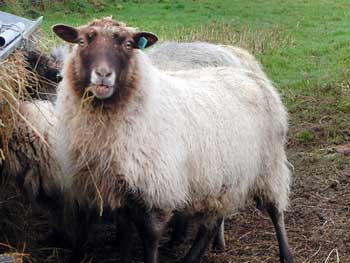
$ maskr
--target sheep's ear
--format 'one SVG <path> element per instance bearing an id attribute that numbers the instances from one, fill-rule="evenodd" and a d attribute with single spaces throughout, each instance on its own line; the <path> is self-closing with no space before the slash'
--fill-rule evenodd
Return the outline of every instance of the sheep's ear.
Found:
<path id="1" fill-rule="evenodd" d="M 149 47 L 156 43 L 158 40 L 157 36 L 152 33 L 148 32 L 136 32 L 133 37 L 134 41 L 136 44 L 135 48 L 142 49 Z"/>
<path id="2" fill-rule="evenodd" d="M 61 24 L 57 24 L 52 27 L 53 32 L 59 37 L 65 41 L 67 42 L 74 43 L 78 43 L 79 41 L 79 30 L 73 27 Z"/>

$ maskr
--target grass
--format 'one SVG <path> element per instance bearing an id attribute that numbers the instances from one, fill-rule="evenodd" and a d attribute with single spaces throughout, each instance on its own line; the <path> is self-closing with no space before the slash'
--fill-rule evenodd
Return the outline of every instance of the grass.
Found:
<path id="1" fill-rule="evenodd" d="M 216 1 L 202 0 L 191 1 L 179 0 L 175 1 L 165 0 L 154 0 L 114 1 L 110 0 L 78 1 L 61 1 L 55 4 L 50 1 L 38 1 L 46 4 L 24 9 L 18 8 L 18 1 L 9 0 L 17 3 L 16 9 L 1 7 L 5 10 L 18 12 L 27 15 L 44 15 L 44 30 L 51 36 L 50 27 L 56 23 L 66 23 L 77 25 L 84 23 L 93 18 L 111 15 L 120 20 L 125 21 L 132 25 L 155 32 L 163 39 L 173 38 L 178 39 L 186 38 L 193 31 L 198 32 L 199 28 L 210 27 L 217 25 L 227 24 L 231 32 L 239 33 L 248 28 L 253 32 L 269 32 L 278 30 L 278 37 L 287 37 L 292 38 L 288 45 L 274 46 L 257 55 L 265 67 L 269 75 L 281 89 L 287 86 L 295 90 L 303 89 L 305 85 L 317 86 L 326 84 L 349 77 L 349 60 L 348 56 L 350 49 L 350 28 L 348 24 L 350 13 L 350 3 L 346 0 L 329 1 L 325 0 L 298 0 L 294 1 L 272 0 L 257 0 L 253 1 L 231 0 L 220 0 Z M 222 35 L 219 40 L 223 39 L 226 35 Z"/>

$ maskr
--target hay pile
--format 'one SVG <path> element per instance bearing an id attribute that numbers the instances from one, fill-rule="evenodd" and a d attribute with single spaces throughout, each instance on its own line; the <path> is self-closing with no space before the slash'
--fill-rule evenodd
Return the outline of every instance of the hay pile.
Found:
<path id="1" fill-rule="evenodd" d="M 54 56 L 45 54 L 44 50 L 48 48 L 41 43 L 47 43 L 48 41 L 41 41 L 37 32 L 29 39 L 25 49 L 20 50 L 13 53 L 4 61 L 0 63 L 0 167 L 6 157 L 8 139 L 13 130 L 15 124 L 13 120 L 18 111 L 19 102 L 24 100 L 39 99 L 47 99 L 52 100 L 55 95 L 58 80 L 59 70 L 62 66 L 60 62 Z"/>
<path id="2" fill-rule="evenodd" d="M 29 83 L 30 79 L 35 78 L 34 74 L 27 69 L 24 54 L 18 51 L 11 55 L 4 61 L 0 65 L 0 167 L 2 172 L 4 162 L 6 162 L 6 156 L 8 156 L 8 143 L 11 135 L 15 127 L 15 117 L 18 111 L 19 101 L 28 98 L 26 88 Z M 17 245 L 18 238 L 18 228 L 22 228 L 24 223 L 21 219 L 25 213 L 21 198 L 16 188 L 14 178 L 8 178 L 1 174 L 0 181 L 0 227 L 3 239 L 0 242 L 7 242 L 0 246 L 0 253 L 8 252 L 15 253 L 16 249 L 11 249 L 13 245 Z M 20 262 L 22 257 L 13 257 L 13 262 Z M 4 257 L 9 255 L 1 255 Z"/>
<path id="3" fill-rule="evenodd" d="M 6 157 L 8 149 L 7 148 L 8 140 L 15 125 L 13 119 L 14 116 L 18 110 L 18 102 L 26 98 L 27 94 L 26 88 L 29 83 L 29 79 L 34 78 L 34 74 L 27 69 L 24 54 L 18 51 L 17 51 L 0 64 L 0 147 L 1 145 L 0 154 L 0 162 L 2 163 Z"/>
<path id="4" fill-rule="evenodd" d="M 38 227 L 38 221 L 33 214 L 29 204 L 18 189 L 16 185 L 15 178 L 9 178 L 4 170 L 4 164 L 7 160 L 8 152 L 8 144 L 12 135 L 16 130 L 16 118 L 21 117 L 18 109 L 21 101 L 39 98 L 44 99 L 51 99 L 50 93 L 54 93 L 57 83 L 54 82 L 58 70 L 52 66 L 53 59 L 48 55 L 43 52 L 36 49 L 26 50 L 18 50 L 12 54 L 4 61 L 0 63 L 0 234 L 0 256 L 5 257 L 12 257 L 12 262 L 22 262 L 23 257 L 27 256 L 22 252 L 27 251 L 28 244 L 37 237 L 31 236 L 30 231 L 33 227 Z M 40 228 L 45 229 L 46 226 L 41 225 Z"/>

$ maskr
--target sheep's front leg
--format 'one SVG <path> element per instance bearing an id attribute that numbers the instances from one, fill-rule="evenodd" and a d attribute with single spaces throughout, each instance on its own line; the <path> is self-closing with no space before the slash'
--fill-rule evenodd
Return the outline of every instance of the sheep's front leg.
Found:
<path id="1" fill-rule="evenodd" d="M 121 209 L 116 212 L 117 234 L 117 238 L 119 246 L 121 258 L 121 262 L 124 263 L 130 263 L 132 259 L 132 253 L 133 235 L 134 231 L 132 223 L 132 220 L 128 212 L 124 209 Z"/>
<path id="2" fill-rule="evenodd" d="M 179 244 L 183 242 L 185 239 L 187 234 L 189 217 L 185 213 L 181 212 L 176 212 L 173 218 L 173 227 L 169 244 L 171 248 L 174 244 Z"/>
<path id="3" fill-rule="evenodd" d="M 204 253 L 208 246 L 211 240 L 216 236 L 219 231 L 223 221 L 222 217 L 213 223 L 205 225 L 200 226 L 195 240 L 187 255 L 185 257 L 183 262 L 186 263 L 196 263 L 200 262 L 201 257 Z"/>
<path id="4" fill-rule="evenodd" d="M 139 211 L 136 213 L 132 214 L 133 220 L 142 240 L 143 244 L 144 252 L 144 263 L 158 263 L 158 248 L 159 242 L 162 236 L 163 231 L 169 217 L 159 211 L 155 211 L 144 209 L 143 208 L 143 212 Z"/>

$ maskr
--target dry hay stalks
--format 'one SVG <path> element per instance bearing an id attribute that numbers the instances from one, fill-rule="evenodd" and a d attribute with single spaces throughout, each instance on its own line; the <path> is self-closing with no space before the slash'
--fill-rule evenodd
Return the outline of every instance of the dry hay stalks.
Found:
<path id="1" fill-rule="evenodd" d="M 0 227 L 1 231 L 0 240 L 0 256 L 12 256 L 14 262 L 22 262 L 23 253 L 18 252 L 18 247 L 23 247 L 23 240 L 27 240 L 26 231 L 32 223 L 30 217 L 31 211 L 16 187 L 15 178 L 8 178 L 3 172 L 3 165 L 8 155 L 8 144 L 11 137 L 16 128 L 16 119 L 22 118 L 26 121 L 19 112 L 20 101 L 31 99 L 30 93 L 36 92 L 39 93 L 40 89 L 40 78 L 32 68 L 27 64 L 27 60 L 25 56 L 25 50 L 18 50 L 10 55 L 6 60 L 0 63 Z M 32 38 L 26 42 L 26 51 L 31 46 L 37 48 L 36 44 L 38 39 Z M 12 249 L 14 245 L 17 249 Z M 9 254 L 1 254 L 5 252 Z"/>
<path id="2" fill-rule="evenodd" d="M 15 126 L 14 118 L 19 109 L 19 101 L 28 97 L 28 92 L 26 88 L 31 80 L 35 81 L 35 75 L 26 68 L 25 57 L 21 52 L 17 51 L 11 55 L 4 61 L 0 63 L 0 144 L 1 148 L 0 163 L 3 163 L 8 151 L 7 147 L 9 138 Z"/>
<path id="3" fill-rule="evenodd" d="M 44 65 L 42 64 L 49 64 L 49 60 L 41 50 L 48 51 L 48 46 L 52 46 L 52 44 L 49 40 L 40 38 L 40 31 L 36 31 L 30 38 L 26 40 L 22 50 L 19 50 L 10 55 L 6 60 L 0 63 L 0 168 L 5 159 L 8 152 L 8 141 L 15 127 L 15 117 L 17 116 L 22 117 L 19 111 L 19 101 L 28 100 L 42 96 L 48 96 L 47 91 L 54 91 L 57 84 L 44 77 L 41 71 L 45 71 L 46 69 L 41 69 Z M 37 68 L 38 65 L 31 65 L 28 56 L 32 52 L 36 52 L 38 57 L 36 58 L 38 62 L 41 61 L 41 68 Z M 40 61 L 41 57 L 46 58 L 46 60 Z"/>
<path id="4" fill-rule="evenodd" d="M 0 216 L 0 220 L 1 234 L 2 238 L 6 238 L 6 240 L 1 240 L 0 242 L 15 242 L 19 239 L 15 231 L 19 226 L 23 226 L 24 222 L 21 222 L 20 215 L 25 213 L 23 205 L 18 195 L 14 182 L 14 178 L 8 178 L 2 175 L 3 164 L 8 154 L 8 143 L 15 127 L 15 119 L 18 112 L 19 105 L 19 101 L 27 97 L 26 87 L 30 78 L 36 77 L 27 69 L 24 56 L 21 52 L 17 51 L 9 56 L 6 60 L 0 63 L 0 154 Z M 1 245 L 0 250 L 3 252 L 8 250 Z"/>

